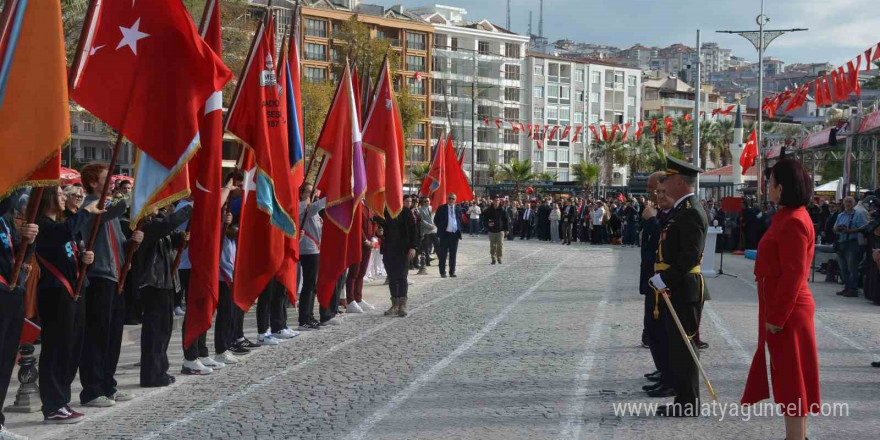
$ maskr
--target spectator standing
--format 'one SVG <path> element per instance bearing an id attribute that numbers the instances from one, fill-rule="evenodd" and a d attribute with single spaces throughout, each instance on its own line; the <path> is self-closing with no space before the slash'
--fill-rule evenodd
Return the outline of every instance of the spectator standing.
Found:
<path id="1" fill-rule="evenodd" d="M 840 267 L 846 288 L 837 294 L 847 297 L 858 297 L 858 289 L 859 265 L 862 255 L 862 237 L 859 231 L 867 222 L 863 213 L 855 209 L 855 201 L 853 197 L 845 197 L 844 202 L 845 211 L 840 213 L 835 223 L 834 229 L 839 235 L 836 247 Z"/>
<path id="2" fill-rule="evenodd" d="M 479 234 L 481 226 L 481 218 L 482 210 L 480 206 L 472 202 L 468 208 L 467 213 L 469 220 L 469 229 L 471 237 L 475 237 Z"/>
<path id="3" fill-rule="evenodd" d="M 509 229 L 509 223 L 507 214 L 501 205 L 502 203 L 500 198 L 496 198 L 490 206 L 484 211 L 483 216 L 486 220 L 488 228 L 488 233 L 490 245 L 490 253 L 493 264 L 502 264 L 503 245 L 504 235 Z"/>
<path id="4" fill-rule="evenodd" d="M 552 208 L 549 214 L 550 230 L 550 241 L 554 243 L 559 243 L 559 224 L 561 216 L 561 212 L 557 204 L 553 202 Z"/>

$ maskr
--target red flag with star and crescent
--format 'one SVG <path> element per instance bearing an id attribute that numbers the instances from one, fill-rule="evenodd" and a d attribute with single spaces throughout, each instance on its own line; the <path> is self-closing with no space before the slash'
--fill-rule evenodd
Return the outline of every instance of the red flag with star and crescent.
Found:
<path id="1" fill-rule="evenodd" d="M 166 204 L 185 195 L 177 192 L 171 199 L 158 200 L 167 188 L 200 147 L 199 124 L 205 103 L 232 78 L 231 72 L 200 35 L 184 5 L 178 0 L 145 0 L 123 1 L 93 0 L 81 37 L 82 41 L 78 62 L 72 68 L 70 95 L 73 100 L 130 140 L 139 149 L 132 203 L 132 226 L 153 206 Z"/>

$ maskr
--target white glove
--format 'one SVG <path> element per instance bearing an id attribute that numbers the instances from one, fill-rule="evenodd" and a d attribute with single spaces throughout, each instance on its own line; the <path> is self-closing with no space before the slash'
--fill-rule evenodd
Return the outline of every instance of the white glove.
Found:
<path id="1" fill-rule="evenodd" d="M 661 277 L 660 274 L 655 274 L 654 276 L 649 279 L 649 285 L 656 290 L 662 290 L 666 289 L 666 286 Z"/>

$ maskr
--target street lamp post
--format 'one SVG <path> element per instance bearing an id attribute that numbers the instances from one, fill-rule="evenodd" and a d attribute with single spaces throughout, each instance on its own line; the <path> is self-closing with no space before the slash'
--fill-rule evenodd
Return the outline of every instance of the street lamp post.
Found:
<path id="1" fill-rule="evenodd" d="M 759 176 L 763 166 L 763 147 L 762 143 L 763 133 L 763 113 L 762 113 L 764 77 L 764 54 L 767 48 L 773 40 L 786 33 L 793 32 L 807 31 L 807 28 L 800 28 L 767 30 L 763 27 L 771 20 L 764 13 L 764 0 L 761 0 L 761 8 L 760 15 L 756 16 L 756 21 L 759 27 L 758 31 L 715 31 L 719 33 L 736 34 L 742 36 L 752 43 L 758 52 L 759 60 L 759 74 L 757 120 L 757 144 L 759 148 L 759 152 L 756 165 L 759 171 Z M 763 183 L 760 179 L 758 185 L 758 194 L 760 199 L 764 198 L 762 189 Z"/>

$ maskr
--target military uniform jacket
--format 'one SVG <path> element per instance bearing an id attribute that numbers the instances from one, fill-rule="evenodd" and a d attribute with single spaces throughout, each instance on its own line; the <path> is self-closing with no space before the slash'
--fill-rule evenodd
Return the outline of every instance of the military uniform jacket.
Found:
<path id="1" fill-rule="evenodd" d="M 704 300 L 704 291 L 705 287 L 702 276 L 699 272 L 708 225 L 705 213 L 693 194 L 685 199 L 669 213 L 661 227 L 660 238 L 657 250 L 655 270 L 660 276 L 670 292 L 670 298 L 674 304 L 698 303 Z"/>

